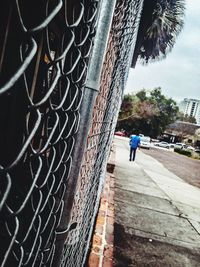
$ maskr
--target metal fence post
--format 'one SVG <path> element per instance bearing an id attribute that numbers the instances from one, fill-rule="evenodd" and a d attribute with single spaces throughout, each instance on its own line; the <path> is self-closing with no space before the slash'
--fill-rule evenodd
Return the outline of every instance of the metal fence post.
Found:
<path id="1" fill-rule="evenodd" d="M 77 180 L 78 177 L 84 151 L 91 122 L 94 103 L 100 86 L 100 80 L 103 63 L 107 45 L 110 30 L 115 6 L 116 0 L 102 0 L 99 16 L 92 54 L 90 61 L 86 85 L 84 92 L 82 101 L 80 109 L 80 117 L 79 128 L 75 138 L 75 144 L 72 157 L 73 159 L 64 200 L 65 203 L 60 225 L 57 234 L 57 240 L 56 247 L 57 253 L 61 254 L 64 243 L 68 232 L 77 226 L 74 224 L 70 226 L 70 214 L 73 203 Z M 56 260 L 57 265 L 60 262 Z"/>

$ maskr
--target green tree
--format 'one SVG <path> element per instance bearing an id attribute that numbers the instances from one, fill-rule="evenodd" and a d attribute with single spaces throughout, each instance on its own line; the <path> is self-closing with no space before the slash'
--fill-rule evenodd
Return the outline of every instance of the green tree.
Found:
<path id="1" fill-rule="evenodd" d="M 136 96 L 140 101 L 144 102 L 143 101 L 147 100 L 147 93 L 145 89 L 144 89 L 140 90 L 140 91 L 136 93 Z"/>
<path id="2" fill-rule="evenodd" d="M 133 112 L 134 106 L 134 97 L 135 99 L 134 95 L 128 94 L 123 96 L 125 97 L 124 98 L 121 105 L 119 116 L 121 119 L 126 118 L 132 115 L 134 111 Z"/>
<path id="3" fill-rule="evenodd" d="M 151 91 L 150 96 L 151 101 L 152 101 L 156 104 L 157 108 L 159 111 L 158 115 L 153 117 L 152 120 L 152 127 L 154 130 L 154 135 L 160 135 L 165 129 L 167 125 L 173 122 L 177 119 L 178 110 L 179 110 L 177 105 L 175 101 L 171 98 L 168 98 L 163 95 L 160 87 L 158 87 Z"/>
<path id="4" fill-rule="evenodd" d="M 178 115 L 177 119 L 184 122 L 188 122 L 196 124 L 197 123 L 195 117 L 191 116 L 188 115 L 181 112 L 179 112 Z"/>
<path id="5" fill-rule="evenodd" d="M 130 133 L 135 131 L 135 130 L 139 131 L 144 134 L 153 137 L 160 135 L 164 131 L 166 126 L 171 123 L 175 121 L 177 117 L 178 108 L 175 101 L 171 98 L 165 97 L 162 93 L 161 88 L 156 88 L 147 93 L 148 92 L 144 89 L 138 92 L 134 95 L 125 95 L 124 99 L 122 103 L 121 110 L 119 116 L 117 127 L 118 130 L 123 129 Z"/>

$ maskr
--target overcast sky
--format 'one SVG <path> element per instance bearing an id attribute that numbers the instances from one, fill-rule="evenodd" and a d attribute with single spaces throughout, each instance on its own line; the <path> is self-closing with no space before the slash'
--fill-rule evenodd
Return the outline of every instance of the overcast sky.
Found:
<path id="1" fill-rule="evenodd" d="M 150 63 L 148 66 L 144 66 L 138 63 L 135 69 L 130 70 L 125 92 L 126 93 L 135 92 L 143 88 L 150 89 L 160 86 L 163 92 L 166 96 L 171 97 L 178 101 L 186 97 L 200 99 L 200 0 L 186 0 L 186 12 L 184 29 L 181 32 L 171 53 L 168 54 L 166 59 L 154 63 Z"/>

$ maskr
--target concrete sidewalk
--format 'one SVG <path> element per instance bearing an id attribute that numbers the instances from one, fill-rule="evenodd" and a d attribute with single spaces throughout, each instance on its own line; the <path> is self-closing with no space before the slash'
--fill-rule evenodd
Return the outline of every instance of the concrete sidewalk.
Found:
<path id="1" fill-rule="evenodd" d="M 129 144 L 128 139 L 120 138 L 115 138 L 116 150 L 116 162 L 115 173 L 116 181 L 115 204 L 115 262 L 115 266 L 131 266 L 144 267 L 148 266 L 153 267 L 163 266 L 182 267 L 193 267 L 200 266 L 200 189 L 188 184 L 168 170 L 156 160 L 138 150 L 135 163 L 128 161 L 129 157 Z"/>

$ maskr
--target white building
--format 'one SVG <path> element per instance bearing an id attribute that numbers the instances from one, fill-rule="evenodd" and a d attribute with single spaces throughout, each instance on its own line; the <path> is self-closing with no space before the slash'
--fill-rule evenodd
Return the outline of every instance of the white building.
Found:
<path id="1" fill-rule="evenodd" d="M 200 125 L 200 100 L 194 99 L 192 99 L 184 98 L 184 100 L 180 102 L 179 106 L 179 110 L 184 113 L 185 116 L 187 114 L 189 116 L 195 117 L 197 124 Z"/>

